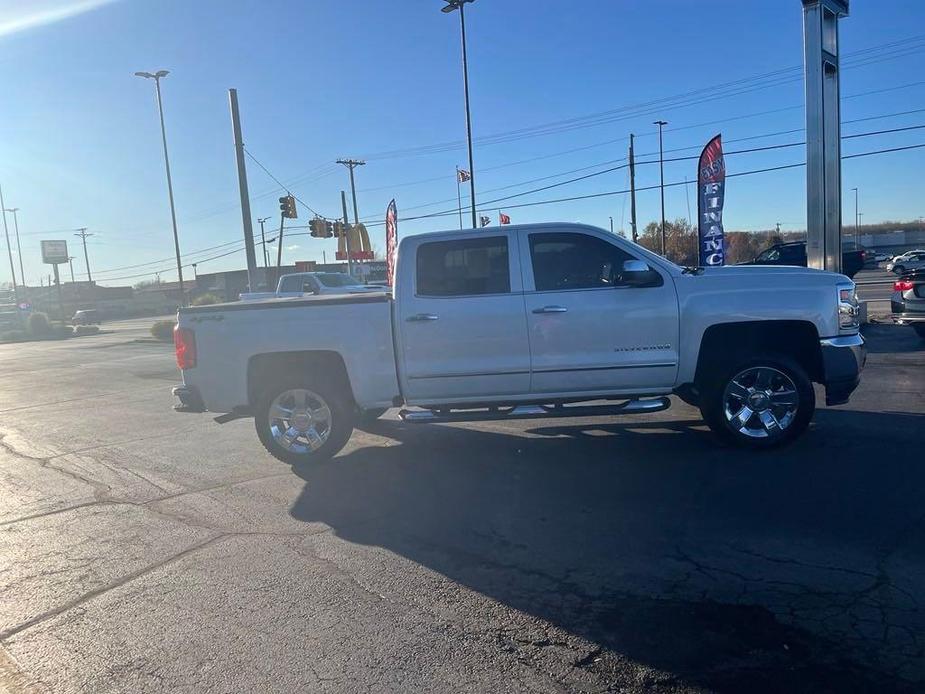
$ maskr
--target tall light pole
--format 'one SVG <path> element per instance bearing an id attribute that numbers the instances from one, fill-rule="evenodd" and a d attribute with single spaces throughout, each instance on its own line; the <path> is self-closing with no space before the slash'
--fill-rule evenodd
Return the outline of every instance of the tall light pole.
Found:
<path id="1" fill-rule="evenodd" d="M 471 218 L 473 229 L 477 228 L 475 188 L 475 176 L 473 158 L 473 152 L 469 90 L 466 36 L 464 14 L 464 5 L 474 0 L 445 0 L 446 4 L 442 9 L 445 14 L 458 10 L 460 18 L 462 53 L 467 137 L 469 171 Z"/>
<path id="2" fill-rule="evenodd" d="M 660 175 L 661 214 L 661 254 L 666 257 L 666 241 L 664 187 L 663 152 L 663 145 L 662 132 L 663 126 L 669 123 L 663 120 L 658 120 L 653 123 L 658 126 L 659 134 L 659 153 Z"/>
<path id="3" fill-rule="evenodd" d="M 160 85 L 160 79 L 169 74 L 168 70 L 160 70 L 155 73 L 143 72 L 136 72 L 135 75 L 146 79 L 154 79 L 157 104 L 160 121 L 169 200 L 171 215 L 180 293 L 180 302 L 182 306 L 186 304 L 177 226 L 168 152 Z"/>
<path id="4" fill-rule="evenodd" d="M 613 217 L 611 216 L 609 216 L 610 229 L 610 233 L 614 234 L 613 223 Z"/>
<path id="5" fill-rule="evenodd" d="M 265 263 L 265 269 L 268 268 L 269 262 L 268 251 L 267 253 L 266 244 L 265 229 L 264 224 L 271 218 L 258 218 L 257 220 L 260 226 L 262 246 L 263 255 Z"/>
<path id="6" fill-rule="evenodd" d="M 14 217 L 14 227 L 17 246 L 17 251 L 19 259 L 20 269 L 20 281 L 25 288 L 26 283 L 23 266 L 23 259 L 21 249 L 20 238 L 18 228 L 18 222 L 17 213 L 20 208 L 12 208 L 4 210 L 7 212 L 11 212 Z"/>
<path id="7" fill-rule="evenodd" d="M 12 282 L 14 293 L 18 300 L 19 294 L 18 287 L 16 279 L 14 266 L 6 218 L 6 209 L 3 203 L 2 193 L 2 189 L 0 189 L 0 211 L 2 211 L 2 217 L 4 230 L 10 265 Z"/>
<path id="8" fill-rule="evenodd" d="M 352 159 L 338 159 L 336 163 L 344 165 L 348 168 L 351 188 L 355 224 L 359 226 L 358 211 L 354 175 L 354 167 L 365 165 L 365 161 Z"/>
<path id="9" fill-rule="evenodd" d="M 850 189 L 854 192 L 855 202 L 855 244 L 857 248 L 859 237 L 859 195 L 859 191 L 857 187 Z"/>
<path id="10" fill-rule="evenodd" d="M 74 257 L 69 255 L 68 260 L 70 273 L 71 283 L 73 284 L 75 283 L 75 279 L 73 265 L 73 261 Z"/>

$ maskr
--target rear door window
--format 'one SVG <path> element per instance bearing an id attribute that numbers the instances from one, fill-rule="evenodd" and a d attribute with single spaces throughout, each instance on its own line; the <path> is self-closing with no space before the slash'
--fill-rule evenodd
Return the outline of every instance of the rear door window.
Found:
<path id="1" fill-rule="evenodd" d="M 416 293 L 420 296 L 443 297 L 510 293 L 510 275 L 508 241 L 505 235 L 492 237 L 423 243 L 418 247 L 416 261 Z"/>

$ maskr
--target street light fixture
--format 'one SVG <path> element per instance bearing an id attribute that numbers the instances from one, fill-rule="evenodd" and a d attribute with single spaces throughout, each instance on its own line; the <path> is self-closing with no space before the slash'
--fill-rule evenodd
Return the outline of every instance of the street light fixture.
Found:
<path id="1" fill-rule="evenodd" d="M 465 102 L 467 138 L 469 172 L 471 219 L 473 229 L 477 228 L 475 186 L 475 176 L 473 158 L 473 152 L 469 90 L 466 37 L 464 15 L 464 5 L 475 0 L 444 0 L 447 4 L 440 10 L 446 14 L 459 10 L 460 21 Z"/>
<path id="2" fill-rule="evenodd" d="M 161 128 L 165 165 L 174 241 L 180 294 L 180 302 L 182 306 L 186 303 L 177 225 L 169 161 L 165 126 L 160 86 L 160 79 L 168 75 L 170 71 L 160 70 L 154 73 L 140 71 L 133 74 L 146 79 L 154 79 L 156 96 Z"/>
<path id="3" fill-rule="evenodd" d="M 653 123 L 658 126 L 659 134 L 659 153 L 660 175 L 661 214 L 661 254 L 666 257 L 666 241 L 664 187 L 663 152 L 663 147 L 662 132 L 663 126 L 669 123 L 663 120 L 658 120 Z"/>

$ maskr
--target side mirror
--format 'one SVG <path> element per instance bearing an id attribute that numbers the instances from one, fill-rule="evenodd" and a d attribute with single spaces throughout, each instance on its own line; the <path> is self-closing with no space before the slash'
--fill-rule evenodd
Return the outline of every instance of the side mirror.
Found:
<path id="1" fill-rule="evenodd" d="M 634 259 L 624 261 L 622 271 L 622 283 L 627 286 L 637 287 L 648 286 L 655 284 L 660 276 L 643 261 Z"/>

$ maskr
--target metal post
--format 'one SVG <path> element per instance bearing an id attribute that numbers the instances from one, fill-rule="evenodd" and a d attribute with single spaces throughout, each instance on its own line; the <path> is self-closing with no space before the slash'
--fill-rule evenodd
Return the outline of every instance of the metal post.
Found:
<path id="1" fill-rule="evenodd" d="M 458 3 L 460 18 L 463 69 L 464 79 L 465 105 L 469 170 L 471 217 L 473 229 L 477 228 L 475 186 L 474 180 L 475 176 L 473 157 L 473 151 L 471 121 L 467 55 L 467 47 L 464 14 L 465 0 Z"/>
<path id="2" fill-rule="evenodd" d="M 59 310 L 59 315 L 61 320 L 64 320 L 65 316 L 59 273 L 58 263 L 53 263 L 54 281 L 56 288 Z"/>
<path id="3" fill-rule="evenodd" d="M 17 215 L 19 208 L 12 208 L 6 211 L 8 211 L 12 213 L 14 217 L 14 224 L 15 236 L 17 244 L 17 250 L 20 267 L 20 280 L 24 288 L 26 286 L 26 282 L 24 272 L 23 258 L 21 248 L 18 226 L 18 215 Z"/>
<path id="4" fill-rule="evenodd" d="M 281 260 L 284 225 L 285 218 L 281 213 L 280 220 L 280 226 L 277 238 L 277 257 L 275 279 L 276 283 L 278 284 L 280 276 Z"/>
<path id="5" fill-rule="evenodd" d="M 186 305 L 186 298 L 183 279 L 182 266 L 178 236 L 178 231 L 172 187 L 172 182 L 169 161 L 166 134 L 160 87 L 160 73 L 154 75 L 162 138 L 169 200 L 175 250 L 181 305 Z"/>
<path id="6" fill-rule="evenodd" d="M 654 124 L 658 125 L 659 133 L 659 154 L 660 176 L 661 215 L 661 255 L 666 256 L 666 234 L 664 188 L 663 151 L 662 128 L 668 121 L 658 120 Z"/>
<path id="7" fill-rule="evenodd" d="M 86 238 L 93 235 L 92 233 L 87 233 L 87 228 L 79 228 L 74 235 L 80 237 L 82 241 L 88 280 L 89 283 L 93 283 L 89 262 L 87 249 Z"/>
<path id="8" fill-rule="evenodd" d="M 852 189 L 855 195 L 855 251 L 857 249 L 859 238 L 859 189 L 856 187 Z"/>
<path id="9" fill-rule="evenodd" d="M 458 165 L 456 168 L 456 177 L 457 195 L 458 203 L 459 225 L 459 229 L 462 230 L 463 226 L 463 219 L 461 201 L 460 178 Z"/>
<path id="10" fill-rule="evenodd" d="M 609 220 L 610 232 L 612 234 L 614 233 L 613 224 L 613 217 L 611 216 L 609 216 Z"/>
<path id="11" fill-rule="evenodd" d="M 629 158 L 630 189 L 631 201 L 631 221 L 632 239 L 635 244 L 638 240 L 637 226 L 636 205 L 635 178 L 634 138 L 634 135 L 630 133 Z"/>
<path id="12" fill-rule="evenodd" d="M 73 284 L 75 283 L 75 279 L 73 265 L 73 261 L 74 257 L 69 255 L 68 260 L 69 267 L 70 273 L 71 283 Z"/>
<path id="13" fill-rule="evenodd" d="M 807 215 L 807 263 L 809 267 L 837 272 L 841 272 L 841 193 L 839 47 L 838 18 L 848 15 L 848 0 L 802 0 L 805 74 Z"/>
<path id="14" fill-rule="evenodd" d="M 348 274 L 353 278 L 353 265 L 349 231 L 348 227 L 349 225 L 345 190 L 341 191 L 343 215 L 345 242 L 345 246 L 347 254 Z"/>
<path id="15" fill-rule="evenodd" d="M 2 196 L 2 188 L 0 188 L 0 210 L 2 210 L 2 214 L 4 230 L 8 252 L 14 294 L 18 300 L 19 294 L 18 287 L 14 267 L 6 217 L 6 210 Z"/>
<path id="16" fill-rule="evenodd" d="M 229 90 L 229 98 L 239 186 L 248 278 L 248 284 L 251 291 L 255 291 L 257 280 L 257 271 L 247 179 L 245 154 L 236 89 L 232 88 Z"/>
<path id="17" fill-rule="evenodd" d="M 264 261 L 264 265 L 265 269 L 269 267 L 269 260 L 268 253 L 266 247 L 265 227 L 264 226 L 265 222 L 271 218 L 259 218 L 258 223 L 260 224 L 261 236 L 262 249 Z"/>

